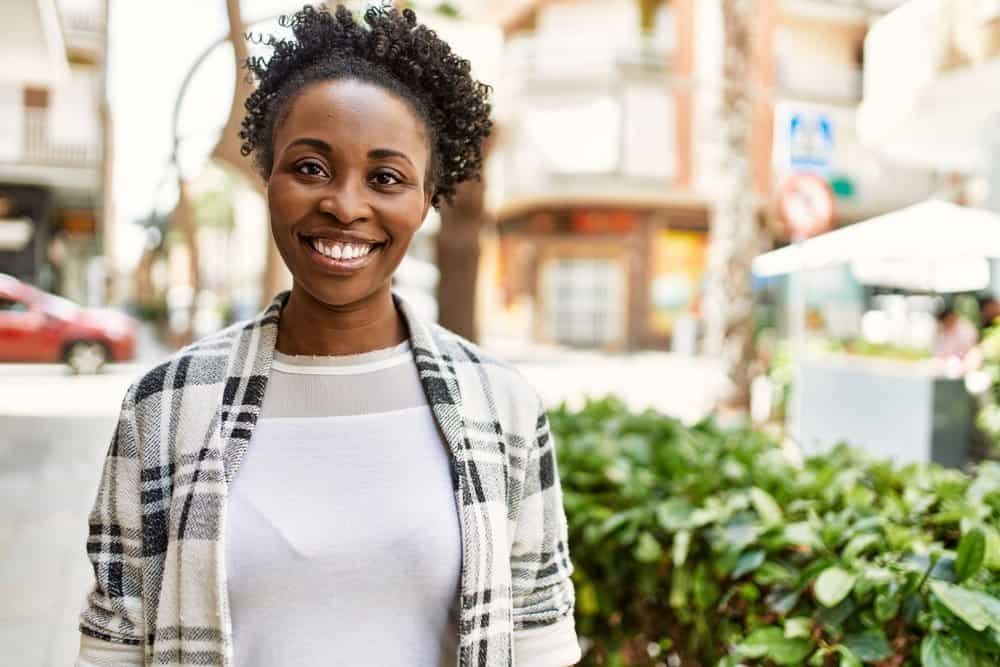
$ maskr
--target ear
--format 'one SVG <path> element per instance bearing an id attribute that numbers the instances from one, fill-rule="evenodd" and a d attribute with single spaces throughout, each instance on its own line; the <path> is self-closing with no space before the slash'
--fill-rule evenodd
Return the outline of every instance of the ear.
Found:
<path id="1" fill-rule="evenodd" d="M 432 191 L 425 192 L 425 197 L 422 216 L 420 220 L 425 220 L 431 206 L 431 204 L 433 193 Z"/>

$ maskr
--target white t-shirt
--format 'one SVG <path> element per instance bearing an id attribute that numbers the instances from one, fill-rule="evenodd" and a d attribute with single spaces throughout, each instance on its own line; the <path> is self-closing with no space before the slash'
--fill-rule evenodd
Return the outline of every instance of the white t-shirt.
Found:
<path id="1" fill-rule="evenodd" d="M 394 348 L 348 357 L 290 357 L 276 352 L 259 421 L 228 498 L 226 557 L 236 667 L 359 665 L 453 666 L 456 662 L 458 634 L 457 617 L 461 559 L 460 531 L 450 472 L 450 457 L 422 390 L 408 342 Z"/>

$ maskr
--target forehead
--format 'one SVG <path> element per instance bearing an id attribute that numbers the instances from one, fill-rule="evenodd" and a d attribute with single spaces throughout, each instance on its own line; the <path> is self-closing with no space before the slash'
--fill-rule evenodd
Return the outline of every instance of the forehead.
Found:
<path id="1" fill-rule="evenodd" d="M 409 153 L 415 159 L 428 150 L 427 132 L 422 120 L 405 100 L 379 86 L 351 79 L 311 83 L 291 100 L 285 118 L 275 127 L 275 149 L 280 150 L 283 145 L 299 137 L 307 136 L 326 140 L 343 148 L 350 144 L 366 150 L 376 148 L 394 148 Z"/>

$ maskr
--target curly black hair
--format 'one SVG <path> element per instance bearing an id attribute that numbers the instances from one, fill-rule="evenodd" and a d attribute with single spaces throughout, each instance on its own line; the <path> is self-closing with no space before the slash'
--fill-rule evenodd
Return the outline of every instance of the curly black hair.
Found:
<path id="1" fill-rule="evenodd" d="M 249 57 L 245 66 L 260 83 L 245 101 L 246 112 L 240 133 L 243 156 L 253 154 L 254 162 L 266 181 L 272 170 L 274 129 L 288 113 L 291 100 L 309 84 L 325 80 L 352 79 L 373 83 L 409 102 L 429 130 L 431 161 L 427 190 L 432 193 L 432 205 L 438 207 L 442 199 L 451 203 L 457 183 L 479 178 L 482 165 L 482 145 L 491 128 L 489 96 L 490 87 L 471 78 L 469 62 L 452 52 L 450 46 L 424 25 L 420 25 L 411 9 L 398 10 L 390 6 L 368 8 L 361 24 L 347 8 L 339 5 L 333 15 L 325 7 L 306 6 L 292 16 L 283 16 L 279 24 L 291 28 L 294 39 L 267 38 L 266 43 L 274 49 L 270 59 Z"/>

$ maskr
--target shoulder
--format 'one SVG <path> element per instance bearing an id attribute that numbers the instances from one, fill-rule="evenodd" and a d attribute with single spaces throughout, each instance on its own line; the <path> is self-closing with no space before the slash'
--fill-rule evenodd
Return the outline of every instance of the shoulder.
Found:
<path id="1" fill-rule="evenodd" d="M 191 343 L 173 353 L 136 378 L 126 395 L 137 410 L 151 398 L 159 396 L 167 389 L 182 391 L 190 386 L 207 387 L 225 382 L 230 357 L 245 332 L 256 326 L 255 320 L 246 320 L 234 324 Z"/>
<path id="2" fill-rule="evenodd" d="M 479 399 L 495 404 L 494 408 L 503 413 L 515 413 L 524 418 L 537 416 L 542 409 L 542 401 L 535 388 L 515 365 L 451 331 L 435 324 L 431 328 L 431 332 L 446 362 L 450 363 L 459 381 L 464 403 L 474 405 Z"/>

